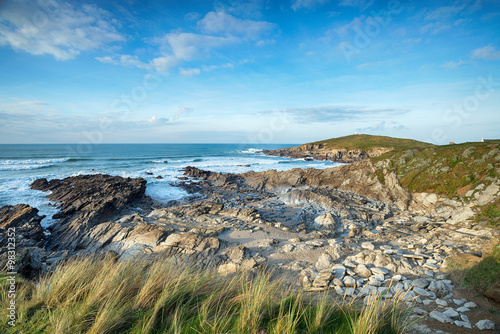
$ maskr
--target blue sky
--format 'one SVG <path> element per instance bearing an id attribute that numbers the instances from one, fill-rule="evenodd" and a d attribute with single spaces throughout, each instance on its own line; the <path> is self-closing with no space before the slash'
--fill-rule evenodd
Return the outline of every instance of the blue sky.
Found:
<path id="1" fill-rule="evenodd" d="M 410 138 L 441 144 L 500 137 L 500 0 L 443 1 L 311 0 L 265 1 L 99 1 L 19 0 L 0 2 L 0 143 L 301 143 L 352 134 L 356 132 Z"/>

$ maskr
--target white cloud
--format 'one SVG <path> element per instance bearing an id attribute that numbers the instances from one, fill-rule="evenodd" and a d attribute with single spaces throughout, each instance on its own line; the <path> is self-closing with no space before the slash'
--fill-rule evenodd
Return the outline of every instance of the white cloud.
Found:
<path id="1" fill-rule="evenodd" d="M 149 67 L 148 65 L 141 62 L 137 56 L 125 55 L 120 55 L 114 58 L 113 58 L 109 56 L 99 57 L 94 58 L 102 63 L 106 63 L 115 65 L 119 65 L 127 67 L 135 67 L 143 69 L 148 69 Z"/>
<path id="2" fill-rule="evenodd" d="M 363 120 L 374 116 L 378 117 L 383 116 L 390 116 L 404 114 L 408 112 L 408 110 L 399 108 L 378 108 L 380 109 L 351 106 L 336 106 L 329 105 L 325 106 L 300 108 L 288 108 L 278 111 L 262 111 L 255 114 L 256 115 L 274 115 L 278 114 L 284 117 L 289 117 L 299 123 L 305 124 L 312 123 L 320 123 L 337 122 L 349 120 Z"/>
<path id="3" fill-rule="evenodd" d="M 197 68 L 188 68 L 190 69 L 179 68 L 179 73 L 184 76 L 188 76 L 197 75 L 201 73 L 201 70 Z"/>
<path id="4" fill-rule="evenodd" d="M 436 21 L 450 18 L 456 15 L 462 11 L 465 7 L 465 5 L 461 5 L 463 6 L 443 6 L 431 11 L 425 16 L 425 20 L 432 20 Z"/>
<path id="5" fill-rule="evenodd" d="M 409 128 L 398 122 L 392 121 L 381 121 L 371 126 L 363 128 L 357 128 L 356 131 L 361 133 L 365 132 L 370 133 L 382 133 L 386 131 L 395 130 L 395 131 L 408 130 Z"/>
<path id="6" fill-rule="evenodd" d="M 435 22 L 437 23 L 429 23 L 425 25 L 420 28 L 420 32 L 423 34 L 429 33 L 435 35 L 441 32 L 452 29 L 451 28 L 451 26 L 440 22 Z"/>
<path id="7" fill-rule="evenodd" d="M 291 8 L 295 11 L 296 11 L 300 9 L 311 9 L 315 7 L 323 5 L 329 2 L 329 0 L 293 0 Z"/>
<path id="8" fill-rule="evenodd" d="M 221 37 L 189 33 L 170 33 L 155 41 L 160 44 L 163 55 L 154 59 L 150 62 L 150 66 L 155 70 L 159 72 L 166 72 L 183 61 L 190 61 L 201 56 L 208 57 L 212 49 L 234 44 L 239 42 L 239 39 L 231 36 L 227 37 Z"/>
<path id="9" fill-rule="evenodd" d="M 147 63 L 139 60 L 138 56 L 124 55 L 97 57 L 95 58 L 100 62 L 129 67 L 136 67 L 142 69 L 150 69 L 163 73 L 168 72 L 173 68 L 184 62 L 190 61 L 199 58 L 210 56 L 210 51 L 213 49 L 238 43 L 239 39 L 231 36 L 227 37 L 221 37 L 189 33 L 169 33 L 160 38 L 155 39 L 154 43 L 158 44 L 161 55 L 151 60 Z M 200 74 L 188 69 L 179 69 L 180 74 L 185 75 Z"/>
<path id="10" fill-rule="evenodd" d="M 441 67 L 442 67 L 446 69 L 456 69 L 461 66 L 470 62 L 466 61 L 463 61 L 461 58 L 458 62 L 451 61 L 441 65 Z"/>
<path id="11" fill-rule="evenodd" d="M 341 2 L 340 0 L 339 6 L 359 7 L 360 8 L 363 10 L 369 7 L 373 4 L 374 1 L 372 0 L 342 0 Z"/>
<path id="12" fill-rule="evenodd" d="M 362 70 L 379 67 L 381 66 L 394 64 L 396 62 L 393 60 L 386 60 L 388 61 L 383 61 L 369 62 L 358 65 L 357 68 L 358 70 Z"/>
<path id="13" fill-rule="evenodd" d="M 209 34 L 217 34 L 236 35 L 254 39 L 261 35 L 263 33 L 270 31 L 274 28 L 274 24 L 264 21 L 243 20 L 235 17 L 222 11 L 214 12 L 213 11 L 206 14 L 204 18 L 198 21 L 198 28 L 203 32 Z"/>
<path id="14" fill-rule="evenodd" d="M 36 55 L 51 55 L 58 60 L 66 60 L 74 58 L 82 52 L 100 48 L 110 43 L 123 41 L 126 39 L 116 30 L 117 22 L 112 19 L 109 13 L 93 5 L 86 5 L 76 6 L 69 3 L 56 0 L 46 2 L 30 0 L 5 2 L 0 13 L 0 45 L 7 45 L 16 50 L 21 50 Z"/>
<path id="15" fill-rule="evenodd" d="M 490 45 L 486 46 L 482 48 L 475 49 L 472 53 L 472 57 L 474 58 L 488 60 L 495 60 L 500 59 L 500 51 L 497 51 L 494 46 Z"/>
<path id="16" fill-rule="evenodd" d="M 152 116 L 147 122 L 148 123 L 152 126 L 156 126 L 163 125 L 169 122 L 169 119 L 165 118 L 160 118 L 156 116 Z"/>
<path id="17" fill-rule="evenodd" d="M 201 33 L 183 32 L 178 32 L 168 33 L 160 37 L 152 39 L 150 43 L 158 45 L 158 56 L 148 61 L 141 61 L 137 56 L 125 55 L 120 55 L 100 57 L 95 57 L 98 61 L 111 64 L 153 70 L 159 72 L 168 72 L 184 63 L 192 61 L 210 58 L 212 50 L 258 39 L 264 34 L 271 31 L 275 28 L 274 24 L 264 21 L 242 20 L 222 11 L 212 12 L 208 13 L 201 19 L 197 22 L 197 26 Z M 178 69 L 181 75 L 193 75 L 200 74 L 203 69 L 191 68 L 186 67 Z M 257 45 L 265 44 L 265 42 L 258 41 Z M 268 44 L 274 42 L 274 40 L 267 40 Z M 217 65 L 220 68 L 225 66 Z"/>

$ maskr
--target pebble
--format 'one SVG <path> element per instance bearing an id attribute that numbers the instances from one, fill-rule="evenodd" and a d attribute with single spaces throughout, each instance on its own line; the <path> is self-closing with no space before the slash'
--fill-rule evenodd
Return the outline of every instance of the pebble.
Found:
<path id="1" fill-rule="evenodd" d="M 459 316 L 459 313 L 454 310 L 455 309 L 450 308 L 445 311 L 443 312 L 442 313 L 451 318 L 454 318 Z"/>
<path id="2" fill-rule="evenodd" d="M 371 268 L 372 273 L 377 274 L 388 274 L 389 272 L 388 270 L 384 268 L 374 267 L 375 268 Z"/>
<path id="3" fill-rule="evenodd" d="M 442 313 L 438 311 L 432 311 L 429 315 L 430 317 L 443 323 L 450 322 L 450 323 L 453 322 L 452 319 Z"/>
<path id="4" fill-rule="evenodd" d="M 493 321 L 489 320 L 481 320 L 477 322 L 475 326 L 476 326 L 478 329 L 483 330 L 495 329 L 495 324 Z"/>
<path id="5" fill-rule="evenodd" d="M 461 327 L 467 328 L 471 329 L 472 327 L 470 323 L 468 322 L 456 320 L 455 319 L 454 323 L 456 326 Z"/>
<path id="6" fill-rule="evenodd" d="M 468 302 L 464 304 L 464 307 L 470 308 L 474 308 L 477 307 L 477 304 L 473 302 Z"/>
<path id="7" fill-rule="evenodd" d="M 438 298 L 438 299 L 435 300 L 435 301 L 437 305 L 445 307 L 448 306 L 448 303 L 444 300 Z"/>
<path id="8" fill-rule="evenodd" d="M 413 290 L 417 295 L 424 297 L 430 297 L 432 296 L 429 291 L 425 290 L 425 289 L 417 287 L 414 287 Z"/>
<path id="9" fill-rule="evenodd" d="M 361 245 L 361 246 L 363 249 L 372 250 L 372 251 L 375 250 L 375 246 L 370 242 L 363 242 Z"/>
<path id="10" fill-rule="evenodd" d="M 464 306 L 457 308 L 456 310 L 461 313 L 470 311 L 470 309 Z"/>
<path id="11" fill-rule="evenodd" d="M 354 278 L 350 276 L 346 276 L 346 278 L 345 276 L 343 282 L 346 287 L 351 287 L 355 286 L 356 282 Z"/>

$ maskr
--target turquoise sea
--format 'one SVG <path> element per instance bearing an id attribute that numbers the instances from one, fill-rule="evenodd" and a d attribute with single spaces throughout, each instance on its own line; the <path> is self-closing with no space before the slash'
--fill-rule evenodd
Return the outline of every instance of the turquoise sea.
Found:
<path id="1" fill-rule="evenodd" d="M 183 174 L 179 170 L 187 166 L 192 166 L 213 171 L 238 173 L 247 171 L 284 170 L 295 168 L 324 168 L 339 165 L 329 161 L 308 161 L 278 157 L 266 156 L 260 152 L 264 149 L 275 149 L 294 146 L 294 144 L 164 144 L 109 144 L 87 145 L 47 144 L 17 144 L 13 145 L 4 144 L 0 146 L 0 206 L 25 203 L 36 207 L 49 218 L 57 211 L 49 203 L 44 193 L 29 189 L 30 183 L 39 178 L 61 178 L 83 174 L 103 173 L 128 177 L 142 177 L 148 180 L 146 194 L 159 201 L 178 200 L 187 195 L 182 189 L 171 185 Z M 44 219 L 45 224 L 52 223 L 50 219 Z M 160 175 L 163 179 L 156 179 Z"/>

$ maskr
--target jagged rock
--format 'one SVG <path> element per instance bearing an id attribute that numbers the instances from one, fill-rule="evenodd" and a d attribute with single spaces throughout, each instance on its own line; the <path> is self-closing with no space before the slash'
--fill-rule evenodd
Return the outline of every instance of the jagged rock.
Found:
<path id="1" fill-rule="evenodd" d="M 144 194 L 147 182 L 141 178 L 132 179 L 106 175 L 97 174 L 95 175 L 83 175 L 61 179 L 55 179 L 48 181 L 42 178 L 31 183 L 31 189 L 46 191 L 51 191 L 47 196 L 50 200 L 60 202 L 60 211 L 53 217 L 62 219 L 49 227 L 52 234 L 51 249 L 79 250 L 94 242 L 88 235 L 94 226 L 118 215 L 122 209 L 134 201 L 145 198 Z"/>
<path id="2" fill-rule="evenodd" d="M 55 179 L 48 181 L 45 179 L 40 179 L 35 181 L 30 185 L 33 190 L 52 191 L 47 196 L 50 200 L 60 202 L 62 208 L 56 217 L 63 218 L 76 212 L 94 212 L 98 215 L 116 214 L 116 211 L 122 208 L 127 204 L 143 195 L 146 187 L 146 180 L 139 178 L 134 179 L 100 174 L 93 175 L 82 175 L 60 179 Z"/>
<path id="3" fill-rule="evenodd" d="M 5 206 L 0 209 L 0 269 L 5 271 L 14 272 L 18 272 L 29 278 L 34 278 L 46 271 L 46 266 L 42 263 L 47 254 L 43 248 L 44 242 L 45 244 L 43 231 L 40 222 L 44 217 L 38 215 L 38 209 L 25 204 L 19 204 L 14 206 Z M 9 261 L 9 251 L 14 252 L 16 256 L 14 261 Z M 11 241 L 15 238 L 15 242 Z"/>
<path id="4" fill-rule="evenodd" d="M 0 244 L 3 247 L 7 239 L 7 234 L 9 231 L 9 227 L 15 229 L 16 238 L 20 238 L 32 240 L 36 243 L 41 241 L 43 237 L 43 229 L 40 223 L 44 216 L 39 216 L 38 214 L 39 210 L 28 205 L 24 204 L 19 204 L 14 206 L 5 206 L 0 209 L 0 232 L 4 238 L 1 239 Z"/>

